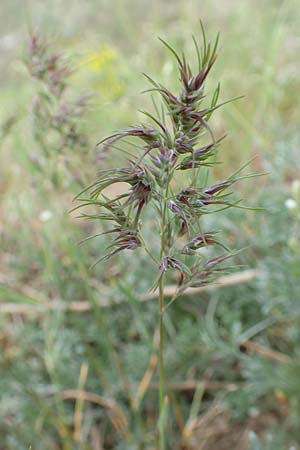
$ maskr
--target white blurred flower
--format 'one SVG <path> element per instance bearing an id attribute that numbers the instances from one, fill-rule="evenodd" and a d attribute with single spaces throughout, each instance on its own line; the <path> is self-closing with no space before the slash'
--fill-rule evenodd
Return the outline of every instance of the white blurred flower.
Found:
<path id="1" fill-rule="evenodd" d="M 0 38 L 0 47 L 1 47 L 6 50 L 10 50 L 16 47 L 18 40 L 17 36 L 13 34 L 6 34 Z"/>
<path id="2" fill-rule="evenodd" d="M 39 220 L 42 222 L 46 222 L 50 220 L 51 219 L 53 215 L 51 211 L 49 210 L 45 210 L 41 212 L 39 216 Z"/>
<path id="3" fill-rule="evenodd" d="M 285 201 L 285 205 L 287 209 L 294 210 L 297 208 L 297 204 L 295 200 L 291 198 L 290 198 Z"/>

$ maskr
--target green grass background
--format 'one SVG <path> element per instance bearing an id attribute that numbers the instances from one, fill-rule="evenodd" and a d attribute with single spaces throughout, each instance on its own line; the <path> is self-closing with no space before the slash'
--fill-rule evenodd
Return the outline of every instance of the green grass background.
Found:
<path id="1" fill-rule="evenodd" d="M 153 332 L 157 326 L 155 300 L 140 304 L 136 298 L 149 290 L 155 277 L 154 266 L 139 252 L 119 256 L 90 270 L 90 266 L 104 249 L 105 240 L 94 240 L 81 247 L 76 244 L 95 228 L 67 213 L 79 188 L 79 180 L 92 181 L 97 173 L 94 148 L 96 142 L 116 129 L 142 119 L 137 109 L 152 109 L 151 99 L 139 93 L 147 86 L 143 71 L 175 90 L 178 85 L 175 63 L 156 37 L 162 37 L 193 59 L 191 34 L 200 36 L 199 19 L 203 21 L 210 39 L 221 31 L 221 51 L 207 88 L 210 93 L 220 79 L 223 100 L 240 95 L 244 98 L 219 110 L 212 121 L 217 134 L 227 133 L 220 156 L 224 163 L 216 175 L 225 177 L 251 157 L 257 155 L 252 168 L 270 171 L 270 175 L 262 180 L 245 182 L 239 189 L 247 203 L 264 207 L 264 212 L 235 211 L 210 218 L 208 224 L 223 230 L 230 244 L 236 248 L 250 246 L 235 262 L 259 271 L 256 279 L 248 283 L 211 291 L 178 301 L 167 315 L 166 366 L 167 378 L 171 384 L 200 383 L 197 391 L 171 388 L 168 445 L 170 449 L 221 450 L 300 450 L 300 345 L 300 196 L 295 182 L 300 179 L 299 97 L 300 93 L 300 15 L 298 1 L 254 0 L 174 0 L 170 2 L 162 0 L 36 1 L 1 0 L 0 69 L 1 96 L 0 121 L 3 125 L 0 150 L 0 241 L 0 450 L 48 450 L 155 449 L 155 427 L 157 403 L 156 372 L 138 407 L 134 401 L 153 352 Z M 89 142 L 85 149 L 72 148 L 51 153 L 55 138 L 44 129 L 51 155 L 42 172 L 35 163 L 42 151 L 34 135 L 32 102 L 41 85 L 30 77 L 22 60 L 26 51 L 30 30 L 48 38 L 54 51 L 64 52 L 76 72 L 70 79 L 69 95 L 71 99 L 85 92 L 94 92 L 89 110 L 79 123 Z M 245 339 L 277 353 L 267 355 L 241 346 Z M 73 302 L 88 302 L 89 312 L 72 312 L 65 310 Z M 79 389 L 97 396 L 81 401 L 73 392 Z M 6 313 L 7 304 L 23 306 L 25 312 Z M 204 379 L 216 386 L 205 389 L 201 402 L 198 397 Z M 183 444 L 184 435 L 193 419 L 197 425 Z M 6 133 L 5 123 L 11 117 L 14 123 Z M 290 210 L 285 204 L 291 198 L 296 206 Z M 98 303 L 106 301 L 111 306 L 99 308 Z M 119 305 L 113 304 L 116 297 L 124 301 Z"/>

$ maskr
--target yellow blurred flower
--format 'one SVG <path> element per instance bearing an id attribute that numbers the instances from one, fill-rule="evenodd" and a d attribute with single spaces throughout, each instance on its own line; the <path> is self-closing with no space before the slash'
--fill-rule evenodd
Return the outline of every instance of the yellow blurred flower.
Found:
<path id="1" fill-rule="evenodd" d="M 89 54 L 81 60 L 81 65 L 86 66 L 89 70 L 97 72 L 104 69 L 111 63 L 117 61 L 119 57 L 118 53 L 116 49 L 106 44 L 99 46 L 99 49 Z"/>
<path id="2" fill-rule="evenodd" d="M 113 47 L 103 43 L 97 50 L 89 53 L 81 59 L 79 64 L 88 75 L 90 82 L 96 91 L 97 90 L 103 97 L 110 99 L 118 97 L 124 92 L 124 88 L 121 82 L 119 74 L 120 56 L 117 50 Z"/>

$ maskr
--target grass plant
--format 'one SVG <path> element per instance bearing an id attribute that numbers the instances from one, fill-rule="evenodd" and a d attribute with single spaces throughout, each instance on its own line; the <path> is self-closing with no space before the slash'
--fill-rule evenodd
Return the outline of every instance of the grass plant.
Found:
<path id="1" fill-rule="evenodd" d="M 158 314 L 159 346 L 158 358 L 159 378 L 159 406 L 158 433 L 160 450 L 167 449 L 166 437 L 168 418 L 168 399 L 165 384 L 164 353 L 164 314 L 174 301 L 188 288 L 206 286 L 222 273 L 231 272 L 232 266 L 221 264 L 236 254 L 224 244 L 217 230 L 205 230 L 204 216 L 232 208 L 247 208 L 235 196 L 235 183 L 259 174 L 241 174 L 250 163 L 245 164 L 227 179 L 209 185 L 209 171 L 218 164 L 217 155 L 222 138 L 216 138 L 209 124 L 212 114 L 227 102 L 219 103 L 220 84 L 208 101 L 204 86 L 217 57 L 219 37 L 211 44 L 207 40 L 202 23 L 202 47 L 193 36 L 197 65 L 196 69 L 192 69 L 184 54 L 180 55 L 165 41 L 161 40 L 177 62 L 181 89 L 179 94 L 174 94 L 161 84 L 146 76 L 152 87 L 145 92 L 158 93 L 162 99 L 161 105 L 154 102 L 156 117 L 149 112 L 141 111 L 148 121 L 118 131 L 99 142 L 100 152 L 107 153 L 112 150 L 123 153 L 127 161 L 127 166 L 101 169 L 99 178 L 78 194 L 79 207 L 92 208 L 94 212 L 81 214 L 82 218 L 108 222 L 112 228 L 88 237 L 90 239 L 109 234 L 117 235 L 107 248 L 107 253 L 101 256 L 95 264 L 105 261 L 122 251 L 142 248 L 156 266 L 158 274 L 151 289 L 158 289 Z M 159 225 L 156 234 L 160 237 L 159 252 L 155 252 L 143 236 L 147 223 L 143 214 L 145 209 L 151 208 Z M 166 303 L 164 292 L 166 274 L 173 271 L 178 272 L 177 287 L 171 299 Z M 130 189 L 112 196 L 113 188 L 123 183 Z M 212 248 L 216 253 L 208 253 Z"/>

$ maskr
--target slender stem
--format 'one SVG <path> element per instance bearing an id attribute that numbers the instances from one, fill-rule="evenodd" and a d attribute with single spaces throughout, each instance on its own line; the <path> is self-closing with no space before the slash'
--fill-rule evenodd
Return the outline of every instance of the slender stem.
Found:
<path id="1" fill-rule="evenodd" d="M 165 450 L 165 427 L 164 418 L 162 417 L 163 407 L 164 409 L 165 389 L 164 364 L 164 357 L 163 353 L 164 349 L 164 335 L 163 320 L 164 298 L 164 276 L 162 276 L 159 285 L 159 405 L 161 424 L 159 430 L 159 450 Z"/>
<path id="2" fill-rule="evenodd" d="M 166 426 L 164 414 L 165 392 L 165 385 L 164 362 L 164 326 L 163 322 L 164 306 L 164 274 L 162 274 L 159 283 L 159 353 L 159 415 L 160 419 L 159 432 L 159 450 L 166 450 L 166 442 L 165 438 L 166 430 Z M 163 194 L 162 214 L 161 227 L 161 241 L 160 256 L 161 260 L 164 255 L 166 248 L 166 240 L 167 210 L 167 202 L 169 187 L 169 183 L 170 177 L 169 177 L 165 188 Z"/>

